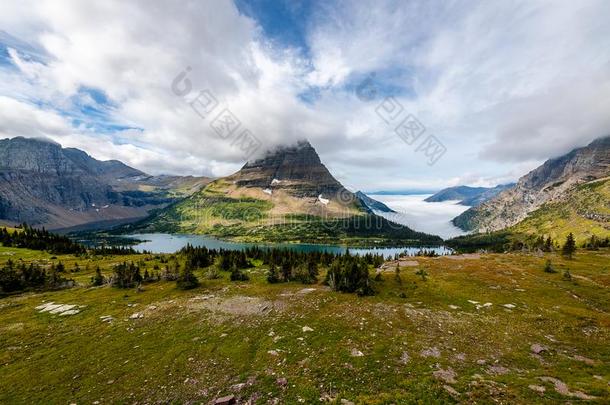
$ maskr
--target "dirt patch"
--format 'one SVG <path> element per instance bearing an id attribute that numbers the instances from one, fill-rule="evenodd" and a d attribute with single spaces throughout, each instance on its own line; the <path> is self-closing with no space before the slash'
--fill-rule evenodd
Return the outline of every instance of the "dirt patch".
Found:
<path id="1" fill-rule="evenodd" d="M 480 259 L 482 255 L 478 254 L 463 254 L 459 255 L 455 255 L 443 256 L 451 260 L 473 260 Z"/>
<path id="2" fill-rule="evenodd" d="M 285 308 L 285 303 L 281 301 L 270 301 L 255 297 L 241 296 L 225 297 L 205 296 L 197 296 L 189 300 L 187 306 L 188 310 L 199 310 L 204 309 L 224 314 L 242 316 L 265 316 L 275 312 L 282 312 Z"/>

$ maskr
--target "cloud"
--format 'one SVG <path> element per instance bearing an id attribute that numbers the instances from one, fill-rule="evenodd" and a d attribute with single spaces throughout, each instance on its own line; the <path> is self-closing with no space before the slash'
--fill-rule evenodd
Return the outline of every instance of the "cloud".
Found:
<path id="1" fill-rule="evenodd" d="M 231 2 L 156 2 L 8 1 L 2 4 L 0 46 L 0 131 L 3 136 L 48 136 L 68 146 L 81 147 L 97 158 L 116 158 L 152 173 L 226 175 L 243 164 L 245 153 L 210 129 L 210 117 L 202 120 L 188 104 L 202 89 L 209 89 L 219 102 L 219 108 L 228 108 L 262 143 L 259 151 L 308 137 L 331 169 L 357 188 L 373 189 L 425 185 L 440 187 L 459 181 L 477 183 L 513 180 L 533 165 L 610 132 L 610 117 L 605 106 L 610 105 L 610 3 L 602 0 L 579 2 L 520 1 L 499 3 L 477 1 L 441 3 L 422 1 L 343 1 L 317 2 L 302 15 L 298 30 L 290 30 L 290 41 L 280 41 L 282 28 L 291 29 L 268 13 L 258 21 L 252 8 L 246 16 Z M 432 168 L 414 146 L 407 145 L 375 114 L 375 106 L 385 95 L 392 95 L 448 147 L 446 155 Z M 172 80 L 187 68 L 193 91 L 185 98 L 172 93 Z M 377 100 L 360 100 L 355 92 L 362 80 L 373 73 Z M 290 17 L 298 20 L 301 8 L 293 9 Z"/>

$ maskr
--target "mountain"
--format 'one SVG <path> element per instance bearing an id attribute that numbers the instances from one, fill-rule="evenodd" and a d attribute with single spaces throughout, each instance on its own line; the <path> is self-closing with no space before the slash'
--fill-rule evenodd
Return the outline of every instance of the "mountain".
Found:
<path id="1" fill-rule="evenodd" d="M 383 203 L 372 198 L 360 191 L 355 193 L 355 194 L 362 204 L 371 210 L 375 211 L 379 211 L 387 213 L 394 213 L 396 212 Z"/>
<path id="2" fill-rule="evenodd" d="M 453 223 L 462 229 L 483 232 L 494 231 L 510 227 L 519 231 L 544 233 L 559 236 L 572 231 L 581 239 L 594 234 L 610 234 L 610 192 L 608 182 L 610 178 L 610 136 L 596 140 L 585 147 L 576 149 L 560 157 L 547 160 L 544 164 L 522 177 L 514 187 L 504 191 L 485 203 L 466 211 L 454 219 Z"/>
<path id="3" fill-rule="evenodd" d="M 459 186 L 446 188 L 425 199 L 426 202 L 459 201 L 459 204 L 469 206 L 476 206 L 494 197 L 501 192 L 515 185 L 514 182 L 510 184 L 500 185 L 493 187 L 481 187 Z"/>
<path id="4" fill-rule="evenodd" d="M 349 241 L 353 243 L 374 239 L 376 244 L 398 239 L 403 243 L 422 241 L 439 244 L 440 238 L 416 232 L 404 226 L 394 224 L 374 214 L 362 199 L 342 186 L 325 167 L 312 145 L 306 141 L 301 141 L 294 145 L 282 146 L 268 152 L 260 159 L 247 163 L 236 173 L 214 181 L 184 200 L 154 214 L 151 218 L 126 228 L 121 231 L 197 233 L 254 242 L 296 242 L 335 243 Z"/>
<path id="5" fill-rule="evenodd" d="M 79 149 L 63 148 L 59 144 L 43 139 L 17 137 L 0 140 L 0 220 L 11 223 L 26 222 L 31 225 L 57 229 L 98 222 L 128 220 L 145 217 L 150 209 L 163 207 L 175 201 L 179 195 L 188 195 L 188 190 L 179 188 L 187 183 L 191 188 L 197 188 L 195 182 L 201 186 L 210 180 L 203 178 L 192 178 L 180 179 L 170 176 L 154 177 L 115 160 L 98 161 Z"/>

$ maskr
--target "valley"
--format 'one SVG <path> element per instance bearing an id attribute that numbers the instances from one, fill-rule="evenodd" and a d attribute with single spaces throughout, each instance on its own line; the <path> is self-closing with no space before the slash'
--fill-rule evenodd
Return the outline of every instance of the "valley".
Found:
<path id="1" fill-rule="evenodd" d="M 116 0 L 2 0 L 0 19 L 0 405 L 303 405 L 441 405 L 610 404 L 610 0 L 581 1 L 267 0 L 120 1 Z"/>

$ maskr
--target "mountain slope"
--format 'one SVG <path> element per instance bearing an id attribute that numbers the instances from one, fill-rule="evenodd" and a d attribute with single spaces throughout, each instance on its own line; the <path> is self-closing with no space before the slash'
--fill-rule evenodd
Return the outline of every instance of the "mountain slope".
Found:
<path id="1" fill-rule="evenodd" d="M 355 195 L 341 185 L 322 163 L 313 147 L 305 140 L 296 145 L 281 147 L 269 152 L 261 159 L 247 163 L 237 173 L 210 183 L 206 188 L 164 210 L 157 211 L 153 217 L 127 229 L 131 231 L 161 231 L 206 234 L 249 241 L 261 241 L 276 242 L 291 241 L 332 243 L 376 238 L 380 241 L 400 240 L 406 243 L 422 240 L 431 243 L 440 243 L 440 238 L 416 232 L 406 227 L 394 224 L 380 217 L 371 214 L 371 210 Z"/>
<path id="2" fill-rule="evenodd" d="M 585 221 L 592 221 L 596 223 L 596 229 L 608 231 L 608 219 L 606 212 L 609 202 L 606 193 L 606 182 L 602 180 L 610 175 L 610 136 L 596 140 L 585 147 L 574 150 L 563 156 L 550 160 L 521 178 L 515 187 L 504 191 L 494 198 L 476 207 L 471 208 L 453 220 L 454 224 L 462 229 L 483 232 L 498 230 L 517 225 L 525 220 L 520 229 L 535 229 L 539 232 L 557 230 L 561 227 L 560 223 L 566 212 L 570 212 L 572 231 L 576 233 L 585 233 L 590 224 L 583 228 Z M 589 197 L 598 202 L 593 205 L 588 205 Z"/>
<path id="3" fill-rule="evenodd" d="M 564 241 L 568 233 L 573 233 L 579 243 L 589 239 L 593 235 L 600 237 L 610 236 L 610 178 L 596 180 L 578 185 L 569 190 L 560 200 L 545 203 L 539 208 L 528 215 L 526 219 L 507 229 L 514 233 L 536 235 L 547 235 L 559 241 Z"/>
<path id="4" fill-rule="evenodd" d="M 360 200 L 362 204 L 371 210 L 379 211 L 387 213 L 394 213 L 396 212 L 383 203 L 372 198 L 360 191 L 355 193 L 356 197 Z"/>
<path id="5" fill-rule="evenodd" d="M 459 201 L 460 205 L 475 206 L 489 200 L 508 188 L 512 187 L 516 184 L 508 184 L 492 187 L 481 187 L 459 186 L 446 188 L 425 199 L 426 202 Z"/>
<path id="6" fill-rule="evenodd" d="M 151 208 L 164 206 L 176 200 L 169 192 L 169 188 L 153 185 L 155 178 L 118 161 L 98 161 L 79 149 L 63 148 L 59 144 L 46 140 L 17 137 L 9 139 L 0 140 L 0 219 L 13 223 L 26 222 L 31 225 L 42 226 L 52 229 L 69 227 L 87 223 L 140 218 L 146 216 Z"/>

